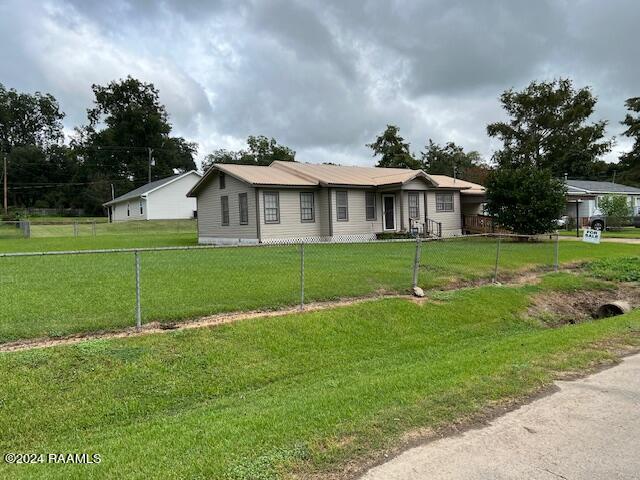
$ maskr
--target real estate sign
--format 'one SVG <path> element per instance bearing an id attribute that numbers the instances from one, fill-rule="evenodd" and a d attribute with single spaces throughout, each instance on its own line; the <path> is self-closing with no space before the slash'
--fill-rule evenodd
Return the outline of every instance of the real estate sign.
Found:
<path id="1" fill-rule="evenodd" d="M 600 243 L 601 235 L 601 230 L 589 229 L 585 229 L 583 235 L 583 242 L 589 243 L 598 244 Z"/>

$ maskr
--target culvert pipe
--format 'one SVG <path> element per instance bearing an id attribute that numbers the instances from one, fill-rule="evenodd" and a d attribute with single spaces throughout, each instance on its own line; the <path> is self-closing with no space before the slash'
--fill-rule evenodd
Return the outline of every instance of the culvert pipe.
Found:
<path id="1" fill-rule="evenodd" d="M 624 301 L 613 301 L 611 302 L 605 303 L 598 307 L 596 314 L 596 318 L 606 318 L 624 314 L 631 311 L 631 306 L 628 302 Z"/>

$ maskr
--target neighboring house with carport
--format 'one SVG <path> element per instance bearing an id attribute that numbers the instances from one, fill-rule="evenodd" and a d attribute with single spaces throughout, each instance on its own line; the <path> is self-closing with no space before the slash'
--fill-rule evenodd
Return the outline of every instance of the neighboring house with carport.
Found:
<path id="1" fill-rule="evenodd" d="M 200 179 L 202 175 L 194 170 L 153 181 L 120 196 L 104 204 L 107 209 L 109 222 L 140 220 L 192 219 L 197 215 L 197 203 L 195 199 L 187 197 L 187 194 Z"/>
<path id="2" fill-rule="evenodd" d="M 199 242 L 218 244 L 263 243 L 286 241 L 353 241 L 374 239 L 381 233 L 417 232 L 424 235 L 445 236 L 460 235 L 462 231 L 462 208 L 472 212 L 478 211 L 484 196 L 473 195 L 465 196 L 466 191 L 480 192 L 483 187 L 440 175 L 429 175 L 420 170 L 326 165 L 276 161 L 269 166 L 214 164 L 187 195 L 197 198 Z"/>
<path id="3" fill-rule="evenodd" d="M 579 216 L 581 225 L 588 225 L 590 217 L 602 215 L 599 205 L 600 200 L 607 195 L 622 195 L 626 197 L 631 211 L 633 215 L 640 215 L 640 188 L 628 186 L 611 182 L 566 179 L 565 182 L 567 189 L 567 201 L 565 215 L 573 219 Z"/>

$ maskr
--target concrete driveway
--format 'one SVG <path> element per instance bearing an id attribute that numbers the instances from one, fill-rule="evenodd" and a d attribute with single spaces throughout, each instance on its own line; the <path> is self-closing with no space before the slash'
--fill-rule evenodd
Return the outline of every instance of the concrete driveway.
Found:
<path id="1" fill-rule="evenodd" d="M 558 382 L 558 392 L 536 400 L 495 420 L 487 427 L 468 431 L 461 435 L 441 439 L 407 451 L 390 461 L 372 469 L 363 476 L 362 480 L 494 479 L 582 479 L 587 480 L 640 479 L 640 354 L 627 358 L 619 365 L 578 381 Z"/>

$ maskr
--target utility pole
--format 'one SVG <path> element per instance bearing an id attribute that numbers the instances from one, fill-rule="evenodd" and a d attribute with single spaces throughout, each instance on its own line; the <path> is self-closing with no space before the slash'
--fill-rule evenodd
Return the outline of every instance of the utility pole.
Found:
<path id="1" fill-rule="evenodd" d="M 152 179 L 151 166 L 152 168 L 152 159 L 153 149 L 150 147 L 148 147 L 148 182 L 151 183 Z"/>
<path id="2" fill-rule="evenodd" d="M 115 198 L 114 188 L 114 184 L 112 182 L 111 184 L 111 192 L 112 200 L 116 199 Z"/>
<path id="3" fill-rule="evenodd" d="M 7 173 L 7 157 L 6 153 L 3 153 L 3 180 L 4 202 L 4 214 L 7 215 L 8 213 L 8 196 Z"/>

